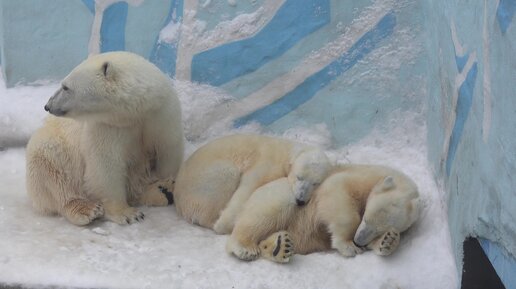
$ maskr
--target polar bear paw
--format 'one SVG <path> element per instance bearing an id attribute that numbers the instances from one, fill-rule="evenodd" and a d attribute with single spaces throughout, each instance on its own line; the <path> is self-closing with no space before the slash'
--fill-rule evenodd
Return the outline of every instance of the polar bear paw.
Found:
<path id="1" fill-rule="evenodd" d="M 139 204 L 149 206 L 165 206 L 170 205 L 174 203 L 173 195 L 173 191 L 175 183 L 175 181 L 171 179 L 166 179 L 162 181 L 157 181 L 147 186 L 145 192 L 140 196 L 139 200 Z"/>
<path id="2" fill-rule="evenodd" d="M 101 203 L 85 199 L 71 199 L 64 207 L 64 214 L 69 221 L 74 224 L 79 226 L 86 225 L 90 223 L 94 220 L 104 215 L 104 209 Z"/>
<path id="3" fill-rule="evenodd" d="M 239 242 L 233 238 L 231 237 L 230 237 L 226 245 L 226 251 L 233 254 L 238 258 L 242 260 L 249 261 L 250 261 L 254 260 L 258 258 L 260 254 L 260 250 L 258 246 L 244 246 Z"/>
<path id="4" fill-rule="evenodd" d="M 346 257 L 353 257 L 364 252 L 362 248 L 355 245 L 353 241 L 344 241 L 336 239 L 335 238 L 332 242 L 332 247 L 338 250 L 340 254 L 341 254 Z"/>
<path id="5" fill-rule="evenodd" d="M 116 223 L 121 225 L 132 224 L 136 222 L 139 222 L 144 220 L 144 214 L 135 208 L 131 207 L 125 207 L 127 208 L 123 208 L 114 210 L 110 210 L 106 209 L 105 217 L 109 220 Z"/>
<path id="6" fill-rule="evenodd" d="M 400 233 L 395 230 L 390 230 L 383 234 L 379 239 L 375 241 L 372 247 L 372 248 L 376 254 L 382 256 L 386 256 L 392 254 L 398 246 L 400 241 Z"/>
<path id="7" fill-rule="evenodd" d="M 294 253 L 294 246 L 291 240 L 292 240 L 288 232 L 284 231 L 279 231 L 271 235 L 266 239 L 260 242 L 259 247 L 261 251 L 261 256 L 269 260 L 280 263 L 285 263 L 289 262 Z"/>

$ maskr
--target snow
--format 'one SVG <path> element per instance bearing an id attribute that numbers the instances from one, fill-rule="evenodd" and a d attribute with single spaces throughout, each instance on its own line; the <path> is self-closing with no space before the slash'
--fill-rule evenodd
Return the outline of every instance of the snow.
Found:
<path id="1" fill-rule="evenodd" d="M 426 129 L 420 115 L 401 114 L 397 113 L 390 124 L 391 130 L 376 130 L 359 142 L 345 147 L 334 147 L 330 132 L 323 123 L 308 128 L 292 127 L 281 136 L 329 148 L 329 153 L 336 161 L 386 164 L 401 169 L 414 179 L 418 185 L 425 205 L 421 218 L 403 237 L 399 250 L 389 257 L 379 257 L 370 252 L 348 259 L 333 251 L 294 256 L 290 264 L 282 265 L 263 260 L 248 262 L 240 261 L 224 252 L 226 236 L 216 235 L 213 231 L 189 224 L 177 216 L 173 206 L 157 208 L 141 208 L 146 217 L 144 222 L 125 226 L 99 220 L 86 227 L 74 226 L 61 217 L 37 215 L 31 208 L 25 187 L 25 149 L 21 147 L 0 150 L 0 283 L 8 284 L 15 283 L 33 287 L 45 286 L 123 288 L 379 288 L 383 289 L 404 288 L 456 288 L 458 283 L 451 247 L 443 196 L 434 182 L 426 157 Z M 24 144 L 28 137 L 41 122 L 45 114 L 42 107 L 56 88 L 57 83 L 36 87 L 0 88 L 0 143 Z M 188 155 L 201 144 L 216 136 L 235 132 L 227 121 L 215 123 L 194 135 L 189 132 L 202 121 L 201 117 L 214 107 L 232 101 L 231 96 L 216 88 L 182 81 L 173 81 L 179 91 L 183 109 Z M 266 129 L 254 124 L 238 130 L 265 133 Z"/>
<path id="2" fill-rule="evenodd" d="M 159 42 L 174 44 L 178 41 L 180 32 L 180 26 L 181 26 L 179 22 L 170 21 L 160 32 L 159 37 Z"/>
<path id="3" fill-rule="evenodd" d="M 0 148 L 5 147 L 25 144 L 27 140 L 35 129 L 40 126 L 42 121 L 46 114 L 43 108 L 50 97 L 57 89 L 58 84 L 48 84 L 36 86 L 25 86 L 6 89 L 2 79 L 0 82 Z"/>

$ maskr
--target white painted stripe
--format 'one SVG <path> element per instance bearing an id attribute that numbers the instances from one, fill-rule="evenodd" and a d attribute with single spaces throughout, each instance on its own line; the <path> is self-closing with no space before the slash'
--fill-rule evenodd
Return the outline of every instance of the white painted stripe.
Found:
<path id="1" fill-rule="evenodd" d="M 377 1 L 372 6 L 365 9 L 358 18 L 354 20 L 344 33 L 336 39 L 310 55 L 301 63 L 289 72 L 275 79 L 265 86 L 240 101 L 227 104 L 213 110 L 212 114 L 208 116 L 214 120 L 221 116 L 226 115 L 230 110 L 234 119 L 239 118 L 270 104 L 294 89 L 312 75 L 321 70 L 343 54 L 367 32 L 371 30 L 392 8 L 392 1 Z"/>
<path id="2" fill-rule="evenodd" d="M 466 79 L 467 76 L 472 67 L 477 60 L 476 53 L 474 50 L 469 56 L 467 61 L 462 72 L 455 77 L 453 94 L 452 97 L 451 109 L 446 120 L 445 127 L 445 134 L 441 160 L 444 161 L 446 160 L 448 153 L 449 145 L 451 138 L 456 119 L 456 111 L 459 93 L 459 89 Z"/>
<path id="3" fill-rule="evenodd" d="M 88 48 L 89 56 L 94 55 L 100 53 L 100 30 L 103 16 L 104 10 L 101 5 L 100 6 L 96 0 L 95 3 L 95 12 L 91 30 L 90 40 L 89 41 Z"/>
<path id="4" fill-rule="evenodd" d="M 197 12 L 198 0 L 185 1 L 183 21 L 181 28 L 181 36 L 179 41 L 176 67 L 176 78 L 182 80 L 190 80 L 191 76 L 191 65 L 193 56 L 198 53 L 221 45 L 227 43 L 251 37 L 261 30 L 273 17 L 286 0 L 265 0 L 260 8 L 253 13 L 241 14 L 229 21 L 224 21 L 215 26 L 212 30 L 204 31 L 204 22 L 195 19 Z"/>
<path id="5" fill-rule="evenodd" d="M 201 5 L 202 8 L 205 8 L 211 4 L 211 0 L 204 0 L 206 1 L 202 4 Z"/>
<path id="6" fill-rule="evenodd" d="M 489 58 L 490 52 L 490 48 L 489 43 L 490 41 L 488 29 L 488 20 L 487 22 L 488 15 L 487 11 L 488 7 L 487 0 L 484 0 L 484 11 L 483 34 L 483 69 L 484 67 L 483 76 L 483 92 L 484 100 L 483 104 L 484 108 L 483 115 L 483 127 L 482 125 L 483 139 L 484 143 L 486 143 L 489 137 L 489 133 L 491 124 L 492 95 L 491 86 L 491 81 L 490 62 Z M 497 7 L 499 3 L 498 0 Z"/>
<path id="7" fill-rule="evenodd" d="M 461 57 L 465 55 L 465 49 L 461 44 L 459 40 L 457 35 L 455 23 L 453 19 L 451 21 L 451 31 L 452 39 L 454 46 L 455 51 L 455 55 Z"/>
<path id="8" fill-rule="evenodd" d="M 195 21 L 195 17 L 197 12 L 198 0 L 185 0 L 183 6 L 183 14 L 182 23 L 180 29 L 180 35 L 179 42 L 177 47 L 176 68 L 176 78 L 182 80 L 190 80 L 191 70 L 191 65 L 193 53 L 191 50 L 193 45 L 192 43 L 196 41 L 195 35 L 193 32 Z"/>
<path id="9" fill-rule="evenodd" d="M 89 56 L 101 53 L 100 52 L 101 40 L 100 41 L 101 36 L 100 33 L 103 16 L 105 9 L 106 9 L 113 4 L 119 2 L 126 2 L 132 6 L 138 6 L 146 0 L 95 0 L 95 12 L 91 30 L 90 38 L 88 46 L 88 50 Z"/>

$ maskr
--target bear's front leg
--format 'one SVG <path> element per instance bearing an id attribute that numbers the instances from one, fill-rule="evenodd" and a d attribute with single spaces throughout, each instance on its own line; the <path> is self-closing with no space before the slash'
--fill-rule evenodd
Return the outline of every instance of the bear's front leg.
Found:
<path id="1" fill-rule="evenodd" d="M 230 234 L 234 228 L 238 214 L 242 211 L 242 208 L 252 194 L 262 183 L 267 175 L 268 168 L 262 166 L 258 166 L 244 174 L 241 178 L 240 183 L 224 210 L 222 211 L 220 216 L 214 224 L 212 229 L 218 234 Z"/>
<path id="2" fill-rule="evenodd" d="M 295 201 L 290 190 L 290 185 L 287 178 L 282 178 L 265 185 L 256 190 L 245 204 L 243 209 L 237 220 L 234 228 L 226 246 L 227 251 L 244 260 L 253 260 L 261 256 L 275 262 L 285 263 L 289 261 L 294 252 L 293 247 L 292 240 L 289 235 L 285 230 L 290 222 L 296 222 L 294 214 L 297 208 Z"/>
<path id="3" fill-rule="evenodd" d="M 338 250 L 340 254 L 346 257 L 354 257 L 355 255 L 363 253 L 364 250 L 353 242 L 353 235 L 360 220 L 360 216 L 354 212 L 349 212 L 352 211 L 346 208 L 340 211 L 332 216 L 332 220 L 328 222 L 328 229 L 331 234 L 332 242 L 332 248 Z"/>
<path id="4" fill-rule="evenodd" d="M 88 194 L 92 195 L 95 199 L 100 200 L 104 208 L 104 217 L 109 220 L 119 224 L 130 224 L 144 219 L 144 215 L 135 208 L 129 206 L 127 202 L 126 185 L 127 179 L 127 164 L 130 153 L 130 149 L 139 132 L 128 129 L 123 129 L 100 124 L 89 124 L 85 129 L 83 133 L 81 147 L 85 163 L 85 187 Z"/>
<path id="5" fill-rule="evenodd" d="M 256 259 L 260 256 L 260 249 L 257 243 L 251 240 L 242 240 L 233 234 L 228 240 L 226 244 L 226 251 L 231 254 L 235 255 L 239 259 L 247 261 L 252 261 Z"/>

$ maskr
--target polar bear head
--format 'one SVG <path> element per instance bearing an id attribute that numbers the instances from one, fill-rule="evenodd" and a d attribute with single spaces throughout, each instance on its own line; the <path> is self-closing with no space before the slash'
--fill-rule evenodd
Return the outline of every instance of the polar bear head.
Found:
<path id="1" fill-rule="evenodd" d="M 421 204 L 417 187 L 411 180 L 403 176 L 386 176 L 375 185 L 368 198 L 363 217 L 354 237 L 354 242 L 360 246 L 365 246 L 382 234 L 393 229 L 398 232 L 402 232 L 408 229 L 418 218 Z"/>
<path id="2" fill-rule="evenodd" d="M 312 193 L 323 181 L 331 170 L 332 166 L 328 158 L 324 152 L 318 149 L 309 149 L 311 150 L 302 151 L 293 161 L 288 177 L 296 202 L 300 206 L 305 205 L 311 197 Z"/>
<path id="3" fill-rule="evenodd" d="M 138 55 L 126 52 L 110 52 L 89 57 L 75 68 L 62 81 L 61 86 L 49 100 L 45 107 L 51 114 L 81 120 L 107 121 L 108 122 L 128 120 L 134 120 L 136 116 L 141 116 L 143 112 L 156 107 L 164 102 L 158 99 L 170 94 L 170 85 L 163 85 L 169 82 L 159 69 Z"/>

